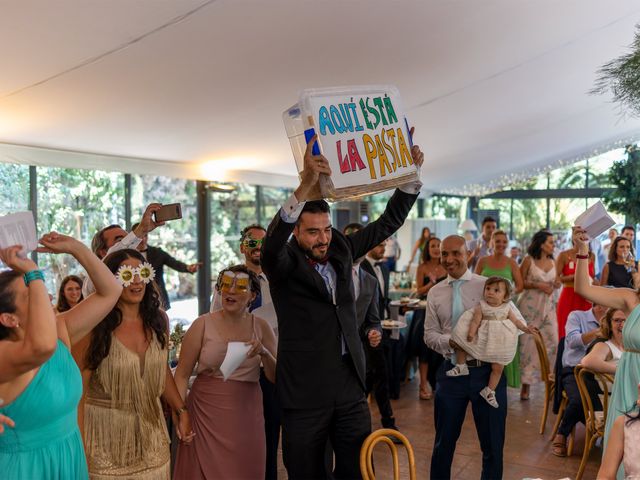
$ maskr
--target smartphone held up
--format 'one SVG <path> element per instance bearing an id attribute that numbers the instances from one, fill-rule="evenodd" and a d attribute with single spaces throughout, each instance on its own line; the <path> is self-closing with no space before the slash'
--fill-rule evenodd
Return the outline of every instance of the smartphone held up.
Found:
<path id="1" fill-rule="evenodd" d="M 182 218 L 181 203 L 165 204 L 158 210 L 154 214 L 154 221 L 157 223 L 180 219 Z"/>

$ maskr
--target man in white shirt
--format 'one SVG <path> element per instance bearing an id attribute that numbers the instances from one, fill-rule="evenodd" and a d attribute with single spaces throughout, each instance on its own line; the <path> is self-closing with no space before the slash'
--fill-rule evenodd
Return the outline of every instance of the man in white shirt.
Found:
<path id="1" fill-rule="evenodd" d="M 451 477 L 451 467 L 456 445 L 464 420 L 468 403 L 471 402 L 477 432 L 483 454 L 483 463 L 481 479 L 502 479 L 503 453 L 507 407 L 506 380 L 503 375 L 496 389 L 497 408 L 490 406 L 478 393 L 487 385 L 491 369 L 491 364 L 468 357 L 469 376 L 449 377 L 444 373 L 453 367 L 452 359 L 454 343 L 451 339 L 451 332 L 463 312 L 476 306 L 483 297 L 484 286 L 486 278 L 470 272 L 467 265 L 468 252 L 464 237 L 454 235 L 445 238 L 441 244 L 441 263 L 449 275 L 446 280 L 435 285 L 428 293 L 424 339 L 427 346 L 445 356 L 446 360 L 438 370 L 434 409 L 436 434 L 431 463 L 431 479 L 447 479 Z"/>
<path id="2" fill-rule="evenodd" d="M 497 229 L 497 222 L 492 216 L 487 216 L 482 219 L 481 234 L 477 239 L 469 241 L 467 244 L 467 248 L 469 252 L 468 263 L 469 268 L 473 271 L 479 259 L 483 257 L 491 254 L 490 243 L 493 232 Z"/>
<path id="3" fill-rule="evenodd" d="M 119 225 L 115 224 L 107 226 L 96 233 L 93 238 L 91 244 L 91 249 L 100 259 L 104 259 L 108 254 L 125 249 L 136 249 L 142 241 L 149 233 L 159 226 L 164 225 L 164 222 L 155 222 L 152 215 L 163 206 L 158 203 L 151 203 L 146 208 L 141 221 L 133 231 L 128 233 Z M 84 280 L 82 290 L 84 298 L 95 292 L 93 284 L 87 275 Z"/>

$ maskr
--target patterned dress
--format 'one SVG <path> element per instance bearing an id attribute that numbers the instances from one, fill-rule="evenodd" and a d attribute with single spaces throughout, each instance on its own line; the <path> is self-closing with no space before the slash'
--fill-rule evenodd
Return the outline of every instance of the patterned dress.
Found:
<path id="1" fill-rule="evenodd" d="M 539 289 L 525 289 L 518 300 L 517 305 L 521 313 L 526 320 L 528 325 L 538 328 L 544 341 L 551 366 L 554 365 L 558 342 L 558 331 L 556 317 L 556 310 L 553 303 L 553 295 L 548 295 Z M 520 359 L 521 381 L 525 384 L 534 384 L 539 380 L 536 372 L 539 368 L 539 361 L 534 339 L 531 335 L 520 335 Z M 533 260 L 524 281 L 531 283 L 551 283 L 555 281 L 556 273 L 555 266 L 547 272 L 539 268 Z"/>

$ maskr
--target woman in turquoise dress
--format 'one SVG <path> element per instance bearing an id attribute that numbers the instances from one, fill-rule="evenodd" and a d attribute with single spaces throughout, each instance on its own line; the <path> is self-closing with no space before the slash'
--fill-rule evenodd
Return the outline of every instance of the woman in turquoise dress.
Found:
<path id="1" fill-rule="evenodd" d="M 589 247 L 589 239 L 585 231 L 579 227 L 574 227 L 577 239 L 578 251 L 576 257 L 575 290 L 581 296 L 594 303 L 621 310 L 628 316 L 623 329 L 623 341 L 625 349 L 619 361 L 612 390 L 605 427 L 605 450 L 609 434 L 617 417 L 631 411 L 635 406 L 637 399 L 637 387 L 640 382 L 640 298 L 637 291 L 629 288 L 609 288 L 592 285 L 589 279 L 588 269 Z M 621 468 L 618 472 L 618 479 L 625 478 Z"/>
<path id="2" fill-rule="evenodd" d="M 32 260 L 19 256 L 20 245 L 0 250 L 0 259 L 11 269 L 0 273 L 0 364 L 3 368 L 0 372 L 0 418 L 11 418 L 14 423 L 0 435 L 0 476 L 3 480 L 60 479 L 87 479 L 88 475 L 83 445 L 77 422 L 77 406 L 82 393 L 82 383 L 80 373 L 70 353 L 70 345 L 83 337 L 101 321 L 118 299 L 121 287 L 109 270 L 93 253 L 77 240 L 52 232 L 41 239 L 41 252 L 72 254 L 86 270 L 97 288 L 95 294 L 65 313 L 55 316 L 44 282 L 44 276 Z"/>
<path id="3" fill-rule="evenodd" d="M 519 266 L 516 261 L 506 255 L 506 251 L 509 244 L 509 240 L 506 233 L 502 230 L 495 230 L 492 235 L 491 240 L 492 255 L 481 257 L 476 265 L 475 273 L 486 277 L 497 276 L 509 280 L 513 285 L 513 294 L 519 294 L 523 289 L 523 281 Z M 520 359 L 519 350 L 516 350 L 516 354 L 512 362 L 505 366 L 504 371 L 507 381 L 508 386 L 514 388 L 520 388 Z"/>

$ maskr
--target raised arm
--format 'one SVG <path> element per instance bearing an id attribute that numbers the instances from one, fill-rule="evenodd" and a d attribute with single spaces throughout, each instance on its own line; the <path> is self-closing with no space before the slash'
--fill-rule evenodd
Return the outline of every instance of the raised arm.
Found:
<path id="1" fill-rule="evenodd" d="M 481 257 L 477 262 L 474 271 L 475 274 L 481 275 L 481 273 L 484 267 L 485 262 L 487 257 L 485 256 L 486 257 Z"/>
<path id="2" fill-rule="evenodd" d="M 38 266 L 30 259 L 19 256 L 22 246 L 15 246 L 0 250 L 0 260 L 18 274 L 11 287 L 7 288 L 7 294 L 13 293 L 15 299 L 19 294 L 22 298 L 28 294 L 28 314 L 23 336 L 15 341 L 0 341 L 0 384 L 8 382 L 25 373 L 38 367 L 47 361 L 53 354 L 57 346 L 57 333 L 55 316 L 49 298 L 48 293 L 43 280 L 38 278 L 31 279 L 26 287 L 22 276 L 30 272 L 38 271 Z M 9 328 L 17 328 L 19 324 L 19 319 L 15 312 L 1 312 L 0 317 L 0 323 Z"/>
<path id="3" fill-rule="evenodd" d="M 70 344 L 75 343 L 91 332 L 96 325 L 101 322 L 112 309 L 120 297 L 122 288 L 109 268 L 83 244 L 79 241 L 71 237 L 52 232 L 43 236 L 40 242 L 44 247 L 38 251 L 48 253 L 66 253 L 72 255 L 81 265 L 85 269 L 96 289 L 95 293 L 91 295 L 72 309 L 58 315 L 58 325 L 61 339 L 65 340 L 64 330 L 68 333 Z"/>
<path id="4" fill-rule="evenodd" d="M 640 302 L 638 298 L 638 294 L 633 290 L 625 288 L 617 288 L 613 289 L 592 285 L 589 273 L 589 256 L 588 237 L 585 230 L 580 227 L 574 227 L 574 237 L 578 247 L 578 255 L 586 258 L 576 258 L 577 265 L 574 283 L 575 292 L 591 302 L 605 306 L 622 310 L 628 316 L 631 312 Z"/>

